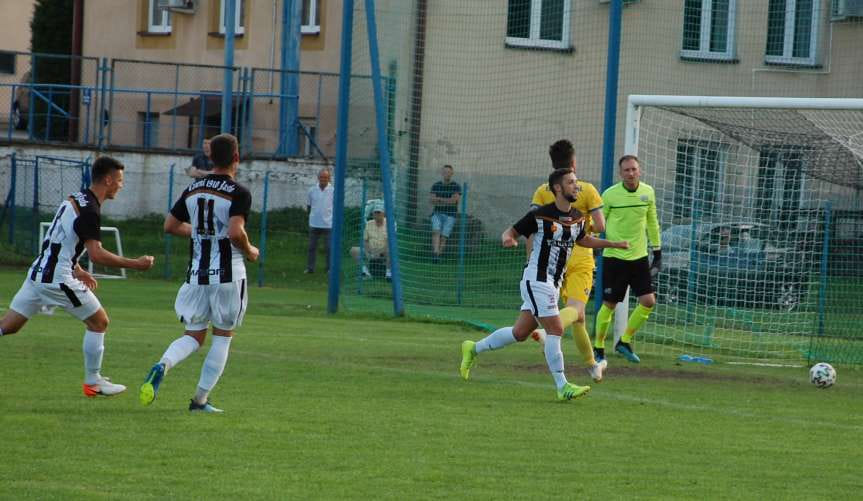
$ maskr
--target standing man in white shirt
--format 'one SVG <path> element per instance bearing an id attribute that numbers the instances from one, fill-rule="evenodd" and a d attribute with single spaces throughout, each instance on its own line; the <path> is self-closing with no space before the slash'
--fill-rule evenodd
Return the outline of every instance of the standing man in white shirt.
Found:
<path id="1" fill-rule="evenodd" d="M 333 188 L 330 184 L 330 174 L 327 168 L 322 168 L 318 174 L 318 184 L 310 188 L 307 199 L 307 210 L 309 214 L 309 244 L 307 266 L 304 272 L 308 274 L 313 273 L 315 269 L 318 241 L 323 239 L 323 245 L 326 252 L 325 272 L 329 270 L 330 249 L 329 245 L 333 211 Z"/>

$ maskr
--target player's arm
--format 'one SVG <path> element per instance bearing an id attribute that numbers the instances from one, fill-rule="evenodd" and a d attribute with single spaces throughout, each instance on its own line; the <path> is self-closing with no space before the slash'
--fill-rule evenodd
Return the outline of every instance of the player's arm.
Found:
<path id="1" fill-rule="evenodd" d="M 100 265 L 117 268 L 129 268 L 144 271 L 152 267 L 155 257 L 146 255 L 133 259 L 119 256 L 107 250 L 102 247 L 101 241 L 94 239 L 89 239 L 84 243 L 91 261 Z"/>
<path id="2" fill-rule="evenodd" d="M 98 286 L 97 280 L 88 272 L 81 267 L 80 264 L 76 264 L 72 271 L 73 277 L 80 281 L 91 290 L 95 290 Z"/>
<path id="3" fill-rule="evenodd" d="M 166 217 L 164 222 L 163 229 L 165 233 L 183 237 L 191 237 L 192 226 L 188 223 L 180 220 L 172 214 L 169 213 Z"/>
<path id="4" fill-rule="evenodd" d="M 245 217 L 241 215 L 230 216 L 229 225 L 228 236 L 232 244 L 239 249 L 248 260 L 255 261 L 259 258 L 259 249 L 251 244 L 245 229 Z"/>
<path id="5" fill-rule="evenodd" d="M 587 235 L 576 241 L 576 244 L 582 247 L 591 248 L 611 248 L 628 249 L 630 244 L 626 241 L 611 241 L 595 237 L 588 235 Z"/>
<path id="6" fill-rule="evenodd" d="M 647 236 L 653 250 L 653 259 L 650 266 L 651 277 L 657 275 L 661 270 L 661 235 L 659 226 L 654 193 L 652 193 L 648 203 L 648 208 L 646 216 L 647 222 Z"/>
<path id="7" fill-rule="evenodd" d="M 503 248 L 514 247 L 518 246 L 517 239 L 520 235 L 528 238 L 538 231 L 538 228 L 535 217 L 534 212 L 530 211 L 512 226 L 505 230 L 501 236 Z"/>
<path id="8" fill-rule="evenodd" d="M 601 206 L 590 211 L 591 223 L 591 231 L 595 233 L 601 233 L 605 232 L 606 225 L 605 217 Z"/>

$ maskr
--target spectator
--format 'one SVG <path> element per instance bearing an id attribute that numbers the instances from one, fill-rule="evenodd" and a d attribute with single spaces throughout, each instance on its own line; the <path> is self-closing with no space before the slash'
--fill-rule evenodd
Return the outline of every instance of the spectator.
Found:
<path id="1" fill-rule="evenodd" d="M 461 190 L 459 184 L 451 180 L 454 170 L 451 165 L 444 165 L 441 170 L 442 180 L 432 185 L 430 199 L 434 209 L 431 217 L 432 229 L 432 249 L 434 262 L 439 262 L 445 246 L 446 241 L 454 227 L 458 204 L 461 198 Z"/>
<path id="2" fill-rule="evenodd" d="M 333 204 L 333 188 L 330 184 L 330 172 L 324 167 L 318 174 L 318 185 L 311 187 L 308 193 L 307 208 L 309 215 L 309 244 L 307 266 L 304 272 L 308 274 L 313 273 L 315 269 L 318 241 L 323 239 L 323 245 L 326 252 L 326 260 L 325 271 L 329 271 L 330 250 L 329 246 L 330 234 L 332 226 Z"/>
<path id="3" fill-rule="evenodd" d="M 210 139 L 204 139 L 202 145 L 202 152 L 197 153 L 193 158 L 192 163 L 186 170 L 186 172 L 190 177 L 197 178 L 201 178 L 209 174 L 215 166 L 210 158 Z"/>
<path id="4" fill-rule="evenodd" d="M 350 254 L 362 268 L 362 274 L 364 278 L 371 278 L 373 274 L 369 267 L 380 269 L 376 267 L 385 263 L 386 268 L 385 277 L 390 280 L 391 274 L 387 243 L 387 233 L 386 220 L 382 201 L 375 201 L 372 207 L 372 212 L 373 218 L 367 221 L 365 225 L 363 242 L 364 250 L 364 259 L 361 259 L 360 247 L 356 246 L 350 249 Z"/>

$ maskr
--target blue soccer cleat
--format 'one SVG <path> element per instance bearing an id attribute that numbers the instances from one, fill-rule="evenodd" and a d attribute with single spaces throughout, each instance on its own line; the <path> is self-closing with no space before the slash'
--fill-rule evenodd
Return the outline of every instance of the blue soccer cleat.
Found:
<path id="1" fill-rule="evenodd" d="M 605 355 L 604 348 L 601 348 L 593 347 L 593 351 L 594 357 L 596 362 L 599 362 L 605 359 Z"/>
<path id="2" fill-rule="evenodd" d="M 196 403 L 194 399 L 190 399 L 189 410 L 191 412 L 216 413 L 223 413 L 224 411 L 215 407 L 208 401 L 202 404 Z"/>
<path id="3" fill-rule="evenodd" d="M 640 358 L 634 353 L 630 344 L 619 340 L 615 347 L 615 351 L 622 355 L 624 357 L 630 362 L 635 363 L 640 363 Z"/>
<path id="4" fill-rule="evenodd" d="M 165 373 L 165 365 L 162 363 L 157 363 L 152 367 L 140 389 L 139 395 L 139 399 L 142 405 L 150 405 L 156 397 L 157 392 Z"/>

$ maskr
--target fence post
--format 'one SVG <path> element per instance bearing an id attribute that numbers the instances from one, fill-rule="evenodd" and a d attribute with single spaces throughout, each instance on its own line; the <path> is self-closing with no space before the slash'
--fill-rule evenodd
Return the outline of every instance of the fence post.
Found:
<path id="1" fill-rule="evenodd" d="M 115 72 L 113 66 L 116 61 L 112 61 L 112 66 L 110 70 L 110 85 L 108 90 L 109 94 L 107 128 L 108 126 L 107 142 L 109 146 L 112 141 L 113 115 L 114 92 L 115 84 Z"/>
<path id="2" fill-rule="evenodd" d="M 467 217 L 467 205 L 468 185 L 465 181 L 463 185 L 461 200 L 461 209 L 459 235 L 458 258 L 457 302 L 460 306 L 462 303 L 465 278 L 466 231 L 468 222 Z"/>
<path id="3" fill-rule="evenodd" d="M 365 256 L 364 241 L 365 225 L 367 220 L 365 210 L 367 202 L 367 179 L 364 175 L 363 179 L 361 195 L 360 216 L 361 221 L 360 224 L 359 252 L 359 266 L 357 290 L 358 295 L 362 295 L 362 287 L 363 277 L 362 268 L 365 263 Z"/>
<path id="4" fill-rule="evenodd" d="M 261 217 L 261 223 L 259 243 L 258 276 L 258 287 L 262 287 L 264 284 L 265 268 L 266 250 L 267 228 L 268 194 L 270 170 L 265 173 L 264 184 L 264 188 Z"/>
<path id="5" fill-rule="evenodd" d="M 34 162 L 34 172 L 33 181 L 34 187 L 32 212 L 31 231 L 31 251 L 33 255 L 37 255 L 39 242 L 37 242 L 37 238 L 39 226 L 38 216 L 39 194 L 39 157 L 37 156 Z"/>
<path id="6" fill-rule="evenodd" d="M 99 95 L 97 112 L 98 116 L 98 147 L 101 151 L 103 147 L 105 122 L 105 110 L 106 90 L 108 66 L 106 58 L 101 58 L 99 64 L 98 73 L 100 77 L 99 86 Z"/>
<path id="7" fill-rule="evenodd" d="M 164 268 L 163 275 L 165 279 L 170 279 L 172 274 L 171 271 L 170 259 L 172 252 L 172 235 L 165 232 L 165 245 Z M 173 187 L 174 181 L 175 163 L 172 163 L 170 167 L 168 179 L 168 187 L 167 194 L 168 192 L 167 206 L 169 213 L 171 209 L 173 201 Z"/>
<path id="8" fill-rule="evenodd" d="M 11 161 L 11 170 L 10 193 L 10 209 L 9 214 L 10 218 L 9 235 L 9 241 L 10 245 L 14 244 L 14 236 L 16 217 L 16 209 L 15 205 L 17 172 L 17 165 L 16 154 L 12 152 Z"/>
<path id="9" fill-rule="evenodd" d="M 253 152 L 253 135 L 254 113 L 253 115 L 255 92 L 255 69 L 250 70 L 249 85 L 249 95 L 246 113 L 246 123 L 244 128 L 245 138 L 244 149 L 248 155 Z"/>
<path id="10" fill-rule="evenodd" d="M 15 97 L 17 92 L 17 86 L 13 83 L 11 87 L 10 102 L 9 110 L 12 111 L 14 110 Z M 7 140 L 11 142 L 14 127 L 12 118 L 10 112 L 10 118 L 7 125 Z M 19 117 L 21 112 L 19 106 L 18 111 Z"/>
<path id="11" fill-rule="evenodd" d="M 151 130 L 152 124 L 150 119 L 151 107 L 151 92 L 147 90 L 146 97 L 146 105 L 144 121 L 143 127 L 144 131 L 143 144 L 144 148 L 152 148 L 151 139 Z"/>
<path id="12" fill-rule="evenodd" d="M 31 54 L 31 70 L 30 81 L 26 83 L 29 85 L 28 108 L 28 140 L 33 141 L 34 137 L 35 123 L 34 119 L 35 113 L 35 90 L 34 86 L 37 80 L 37 70 L 38 56 L 35 54 Z"/>
<path id="13" fill-rule="evenodd" d="M 823 337 L 825 333 L 826 298 L 828 281 L 828 274 L 829 244 L 832 206 L 831 201 L 826 201 L 824 209 L 824 234 L 822 244 L 822 253 L 820 267 L 820 273 L 818 303 L 818 324 L 817 333 L 818 337 Z M 811 363 L 813 358 L 813 347 L 814 337 L 810 335 L 810 347 L 807 354 L 807 362 Z"/>

